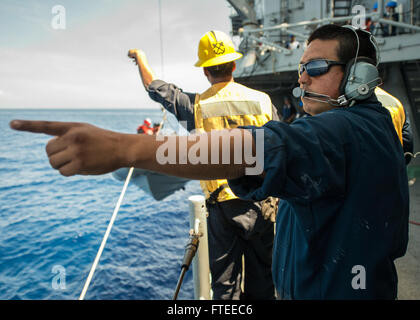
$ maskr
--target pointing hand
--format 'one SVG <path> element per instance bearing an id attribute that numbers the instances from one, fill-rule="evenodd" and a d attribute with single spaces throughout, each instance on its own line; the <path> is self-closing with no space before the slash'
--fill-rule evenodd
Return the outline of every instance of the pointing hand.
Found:
<path id="1" fill-rule="evenodd" d="M 110 172 L 124 166 L 122 153 L 124 150 L 120 141 L 122 134 L 102 129 L 86 123 L 39 121 L 14 120 L 10 122 L 10 127 L 16 130 L 37 133 L 43 133 L 54 136 L 47 144 L 46 150 L 51 166 L 59 171 L 63 176 L 71 176 L 77 174 L 81 174 L 86 175 L 91 174 L 95 175 Z"/>

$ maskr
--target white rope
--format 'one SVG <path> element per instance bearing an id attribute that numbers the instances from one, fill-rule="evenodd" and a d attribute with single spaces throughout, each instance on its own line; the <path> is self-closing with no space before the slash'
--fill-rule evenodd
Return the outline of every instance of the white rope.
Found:
<path id="1" fill-rule="evenodd" d="M 95 259 L 81 294 L 78 300 L 83 300 L 87 291 L 94 273 L 106 243 L 120 207 L 123 198 L 132 175 L 134 167 L 131 167 L 128 173 L 122 190 L 118 201 L 111 218 L 107 229 L 104 236 L 100 247 L 98 251 Z"/>

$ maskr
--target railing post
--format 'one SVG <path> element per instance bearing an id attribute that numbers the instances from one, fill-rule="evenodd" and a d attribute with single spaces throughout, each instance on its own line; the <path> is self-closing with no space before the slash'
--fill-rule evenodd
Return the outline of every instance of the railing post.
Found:
<path id="1" fill-rule="evenodd" d="M 207 229 L 207 211 L 204 197 L 200 195 L 189 196 L 190 223 L 190 227 L 194 232 L 198 232 L 200 235 L 198 249 L 192 263 L 193 267 L 194 295 L 196 300 L 212 300 L 211 285 L 211 278 L 209 264 L 208 242 Z"/>

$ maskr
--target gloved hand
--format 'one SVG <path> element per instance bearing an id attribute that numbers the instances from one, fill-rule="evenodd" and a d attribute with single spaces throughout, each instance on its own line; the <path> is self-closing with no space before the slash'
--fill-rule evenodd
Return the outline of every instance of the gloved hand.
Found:
<path id="1" fill-rule="evenodd" d="M 262 201 L 261 204 L 261 208 L 262 214 L 265 220 L 271 219 L 269 220 L 274 223 L 275 222 L 278 208 L 279 198 L 269 197 L 268 198 Z"/>

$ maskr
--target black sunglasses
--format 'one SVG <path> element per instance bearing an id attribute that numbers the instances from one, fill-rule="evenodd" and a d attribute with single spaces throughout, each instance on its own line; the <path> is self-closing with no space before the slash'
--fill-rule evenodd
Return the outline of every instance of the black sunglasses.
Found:
<path id="1" fill-rule="evenodd" d="M 345 65 L 345 63 L 331 60 L 323 59 L 316 59 L 303 64 L 299 64 L 298 69 L 299 78 L 305 70 L 307 72 L 309 76 L 313 77 L 322 75 L 328 72 L 330 67 L 330 66 L 337 65 Z"/>

